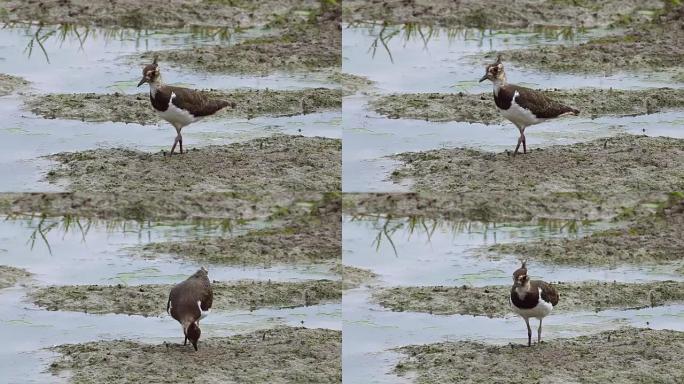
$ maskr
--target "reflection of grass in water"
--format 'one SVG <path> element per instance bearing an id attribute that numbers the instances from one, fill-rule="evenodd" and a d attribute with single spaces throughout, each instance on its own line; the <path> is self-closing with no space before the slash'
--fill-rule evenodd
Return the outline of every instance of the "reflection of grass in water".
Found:
<path id="1" fill-rule="evenodd" d="M 5 221 L 24 221 L 27 226 L 33 229 L 27 241 L 32 251 L 37 241 L 43 242 L 51 255 L 52 249 L 46 235 L 54 231 L 62 232 L 62 239 L 70 233 L 79 234 L 85 243 L 88 232 L 94 227 L 103 227 L 107 233 L 133 233 L 141 235 L 143 231 L 165 226 L 174 227 L 189 226 L 189 231 L 218 231 L 223 234 L 232 232 L 237 227 L 248 223 L 243 219 L 227 219 L 208 220 L 204 219 L 200 220 L 176 221 L 167 222 L 161 221 L 155 222 L 143 219 L 135 220 L 83 218 L 73 215 L 66 215 L 59 217 L 50 217 L 44 214 L 39 215 L 33 214 L 12 214 L 5 217 Z"/>
<path id="2" fill-rule="evenodd" d="M 120 280 L 124 284 L 128 284 L 128 282 L 134 279 L 145 278 L 149 277 L 158 276 L 159 269 L 152 267 L 148 268 L 143 268 L 135 271 L 129 272 L 125 272 L 117 273 L 113 279 L 116 280 Z"/>
<path id="3" fill-rule="evenodd" d="M 388 44 L 397 38 L 406 43 L 414 41 L 420 41 L 426 51 L 430 40 L 443 36 L 450 42 L 457 40 L 470 41 L 478 41 L 480 48 L 488 43 L 491 38 L 509 35 L 514 36 L 518 34 L 529 34 L 531 30 L 513 31 L 501 31 L 486 29 L 482 26 L 477 28 L 467 27 L 437 27 L 433 25 L 422 25 L 418 23 L 409 23 L 394 25 L 383 22 L 379 23 L 360 22 L 349 24 L 350 28 L 365 28 L 374 38 L 368 50 L 374 58 L 380 47 L 386 52 L 391 62 L 395 62 Z M 587 28 L 566 26 L 562 27 L 536 26 L 532 31 L 534 35 L 529 38 L 531 44 L 538 40 L 574 41 L 579 36 L 587 32 Z M 480 23 L 470 23 L 475 26 Z"/>
<path id="4" fill-rule="evenodd" d="M 223 42 L 230 40 L 233 34 L 242 31 L 237 28 L 221 27 L 199 27 L 195 26 L 177 31 L 162 32 L 153 30 L 125 28 L 107 28 L 84 26 L 67 23 L 50 26 L 38 25 L 34 32 L 35 24 L 27 23 L 5 23 L 3 28 L 15 28 L 24 27 L 27 35 L 32 36 L 24 51 L 30 59 L 34 49 L 40 49 L 48 63 L 50 63 L 49 55 L 44 45 L 48 40 L 55 39 L 61 44 L 69 39 L 77 41 L 82 52 L 87 39 L 102 38 L 105 42 L 113 41 L 134 40 L 136 44 L 146 43 L 146 39 L 158 36 L 178 34 L 188 34 L 191 39 L 199 39 Z"/>
<path id="5" fill-rule="evenodd" d="M 439 228 L 443 228 L 455 235 L 463 233 L 481 233 L 486 239 L 490 232 L 498 230 L 504 227 L 509 227 L 523 229 L 534 232 L 536 236 L 540 236 L 548 232 L 578 235 L 586 227 L 591 226 L 593 222 L 585 220 L 540 219 L 533 223 L 503 223 L 476 221 L 458 220 L 452 220 L 413 215 L 395 218 L 391 215 L 381 214 L 359 214 L 351 217 L 351 221 L 363 221 L 370 222 L 378 231 L 371 242 L 378 252 L 384 239 L 390 244 L 396 256 L 398 256 L 398 251 L 392 237 L 397 231 L 406 231 L 409 241 L 415 232 L 418 236 L 422 234 L 427 235 L 427 241 L 430 242 L 433 234 Z M 513 237 L 520 237 L 512 231 Z"/>

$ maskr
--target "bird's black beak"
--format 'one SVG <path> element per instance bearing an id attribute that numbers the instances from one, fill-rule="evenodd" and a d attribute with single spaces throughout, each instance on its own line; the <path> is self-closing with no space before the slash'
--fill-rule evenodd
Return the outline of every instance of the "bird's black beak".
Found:
<path id="1" fill-rule="evenodd" d="M 487 79 L 487 74 L 486 74 L 478 81 L 481 82 Z"/>
<path id="2" fill-rule="evenodd" d="M 147 82 L 148 82 L 149 79 L 147 77 L 143 77 L 140 81 L 137 86 L 138 87 Z"/>
<path id="3" fill-rule="evenodd" d="M 195 342 L 193 342 L 191 341 L 193 346 L 196 352 L 197 350 L 198 352 L 198 348 L 196 340 Z"/>

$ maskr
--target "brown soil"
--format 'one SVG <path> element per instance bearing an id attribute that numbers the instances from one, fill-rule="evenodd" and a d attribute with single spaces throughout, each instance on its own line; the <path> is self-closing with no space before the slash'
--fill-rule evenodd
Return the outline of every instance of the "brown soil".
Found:
<path id="1" fill-rule="evenodd" d="M 87 343 L 61 345 L 52 349 L 62 355 L 48 368 L 54 374 L 69 374 L 71 383 L 77 384 L 94 383 L 161 383 L 196 382 L 200 377 L 202 383 L 243 383 L 247 384 L 266 383 L 280 384 L 289 383 L 340 383 L 342 375 L 341 364 L 341 350 L 342 336 L 340 331 L 317 329 L 279 327 L 274 329 L 257 331 L 248 334 L 214 338 L 203 334 L 197 353 L 190 347 L 174 342 L 152 345 L 123 340 L 107 341 L 96 341 Z"/>

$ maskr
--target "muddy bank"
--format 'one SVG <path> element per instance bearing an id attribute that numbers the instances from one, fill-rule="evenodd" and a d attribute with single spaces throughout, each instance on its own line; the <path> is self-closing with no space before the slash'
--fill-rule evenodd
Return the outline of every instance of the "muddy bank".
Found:
<path id="1" fill-rule="evenodd" d="M 490 247 L 489 251 L 497 253 L 522 255 L 526 258 L 534 259 L 553 264 L 616 266 L 626 264 L 640 265 L 669 264 L 676 270 L 684 269 L 684 195 L 677 193 L 655 213 L 634 218 L 628 218 L 630 223 L 622 227 L 598 232 L 576 239 L 551 239 L 521 243 L 499 244 Z M 626 210 L 626 214 L 633 214 L 630 210 Z"/>
<path id="2" fill-rule="evenodd" d="M 276 135 L 233 144 L 189 149 L 186 154 L 167 156 L 163 153 L 150 153 L 120 148 L 91 150 L 51 155 L 49 159 L 56 161 L 60 164 L 47 174 L 47 180 L 54 183 L 67 180 L 70 190 L 100 192 L 159 191 L 207 192 L 228 191 L 242 193 L 253 193 L 268 187 L 268 193 L 280 193 L 302 191 L 338 191 L 341 187 L 340 171 L 341 165 L 341 141 L 337 139 L 283 135 Z"/>
<path id="3" fill-rule="evenodd" d="M 4 265 L 0 265 L 0 289 L 11 287 L 17 283 L 30 277 L 32 274 L 22 269 Z"/>
<path id="4" fill-rule="evenodd" d="M 71 374 L 71 383 L 90 383 L 95 382 L 124 383 L 195 382 L 199 377 L 203 383 L 225 383 L 228 377 L 232 381 L 242 383 L 340 383 L 342 374 L 341 367 L 341 332 L 327 329 L 313 329 L 286 327 L 277 328 L 228 337 L 216 337 L 203 333 L 198 352 L 182 345 L 182 340 L 174 339 L 162 344 L 150 345 L 127 340 L 99 341 L 80 344 L 60 345 L 52 349 L 62 355 L 48 368 L 54 374 Z"/>
<path id="5" fill-rule="evenodd" d="M 87 93 L 83 94 L 52 94 L 32 96 L 25 101 L 25 108 L 36 114 L 49 119 L 67 119 L 96 122 L 106 121 L 145 124 L 164 122 L 154 111 L 150 103 L 149 94 L 143 93 L 134 95 L 117 93 L 111 94 L 102 94 Z M 234 104 L 207 118 L 252 118 L 262 116 L 290 116 L 341 109 L 342 94 L 340 90 L 321 88 L 287 91 L 245 89 L 228 92 L 211 90 L 205 92 L 212 98 L 229 101 Z"/>
<path id="6" fill-rule="evenodd" d="M 529 67 L 561 72 L 574 72 L 598 74 L 611 74 L 615 72 L 627 70 L 650 70 L 659 73 L 670 72 L 670 77 L 681 79 L 684 73 L 681 69 L 681 63 L 684 58 L 684 5 L 670 10 L 652 22 L 636 23 L 624 33 L 596 39 L 574 46 L 545 46 L 507 51 L 503 53 L 505 58 Z M 490 57 L 497 56 L 493 52 Z"/>
<path id="7" fill-rule="evenodd" d="M 0 73 L 0 97 L 12 93 L 16 90 L 26 86 L 30 83 L 29 82 L 19 77 L 14 76 Z"/>
<path id="8" fill-rule="evenodd" d="M 667 199 L 667 193 L 657 191 L 628 193 L 620 195 L 595 196 L 591 194 L 559 193 L 545 195 L 527 194 L 515 194 L 505 191 L 472 191 L 451 194 L 427 192 L 407 193 L 369 193 L 347 194 L 343 197 L 343 213 L 352 217 L 367 218 L 381 218 L 387 216 L 397 218 L 408 217 L 427 220 L 502 222 L 525 222 L 540 223 L 552 220 L 570 221 L 585 220 L 609 220 L 621 214 L 626 210 L 644 210 L 645 206 L 661 202 Z"/>
<path id="9" fill-rule="evenodd" d="M 630 194 L 642 195 L 659 191 L 676 191 L 684 189 L 684 140 L 664 137 L 651 137 L 622 134 L 614 137 L 599 139 L 583 143 L 551 146 L 546 148 L 534 148 L 526 154 L 514 157 L 507 151 L 503 153 L 493 153 L 463 148 L 440 149 L 413 153 L 402 153 L 394 157 L 404 163 L 390 175 L 394 182 L 401 182 L 407 178 L 413 181 L 413 189 L 455 193 L 477 192 L 488 195 L 497 192 L 516 190 L 525 192 L 517 194 L 518 198 L 527 200 L 529 196 L 550 197 L 561 195 L 569 195 L 579 200 L 590 200 L 601 206 L 603 199 L 618 195 L 628 199 Z"/>
<path id="10" fill-rule="evenodd" d="M 413 23 L 451 27 L 497 28 L 543 26 L 551 27 L 570 26 L 582 26 L 586 27 L 607 26 L 625 19 L 636 20 L 649 20 L 649 13 L 640 11 L 660 9 L 664 5 L 658 1 L 617 0 L 601 1 L 594 0 L 584 1 L 538 1 L 528 0 L 512 2 L 504 2 L 493 0 L 468 0 L 455 3 L 449 0 L 381 1 L 352 0 L 343 2 L 343 13 L 345 22 L 383 21 L 393 24 Z"/>
<path id="11" fill-rule="evenodd" d="M 491 93 L 473 94 L 460 93 L 456 94 L 424 93 L 420 94 L 394 94 L 382 96 L 370 102 L 370 106 L 378 113 L 392 119 L 401 118 L 416 119 L 439 122 L 454 121 L 461 121 L 475 123 L 495 124 L 508 123 L 497 110 Z M 684 108 L 684 89 L 661 88 L 642 90 L 584 89 L 570 90 L 548 90 L 543 92 L 552 99 L 558 100 L 581 111 L 580 116 L 595 118 L 608 115 L 639 115 Z"/>
<path id="12" fill-rule="evenodd" d="M 358 287 L 362 285 L 366 285 L 374 280 L 378 276 L 371 271 L 367 269 L 360 268 L 339 264 L 333 269 L 342 275 L 344 289 L 350 289 Z"/>
<path id="13" fill-rule="evenodd" d="M 366 77 L 342 72 L 336 72 L 329 77 L 331 81 L 342 84 L 342 92 L 343 96 L 350 96 L 360 92 L 366 91 L 372 88 L 374 82 Z"/>
<path id="14" fill-rule="evenodd" d="M 249 39 L 234 45 L 197 46 L 193 48 L 155 51 L 132 57 L 139 62 L 150 62 L 156 55 L 162 63 L 172 63 L 178 66 L 194 68 L 203 71 L 230 73 L 266 75 L 278 71 L 306 71 L 326 69 L 331 70 L 338 69 L 341 65 L 341 33 L 339 15 L 333 12 L 322 15 L 317 21 L 301 23 L 293 23 L 280 34 Z"/>
<path id="15" fill-rule="evenodd" d="M 287 13 L 294 13 L 298 10 L 309 12 L 318 8 L 317 2 L 304 0 L 287 0 L 283 1 L 267 0 L 258 2 L 246 1 L 215 1 L 169 0 L 162 2 L 141 2 L 134 0 L 118 0 L 114 2 L 106 0 L 72 0 L 68 1 L 54 0 L 27 1 L 23 0 L 2 0 L 0 4 L 0 19 L 4 22 L 16 22 L 39 21 L 45 24 L 52 24 L 71 23 L 69 24 L 141 28 L 180 27 L 182 26 L 246 28 L 266 24 Z"/>
<path id="16" fill-rule="evenodd" d="M 126 286 L 122 285 L 108 286 L 99 285 L 53 286 L 37 288 L 29 294 L 30 299 L 37 305 L 48 310 L 72 311 L 101 314 L 108 313 L 149 316 L 163 316 L 166 312 L 166 305 L 172 284 L 154 284 L 150 285 Z M 215 282 L 211 285 L 214 292 L 213 311 L 255 310 L 261 308 L 278 308 L 308 306 L 331 302 L 339 302 L 341 298 L 341 285 L 340 281 L 319 280 L 292 282 L 249 281 L 245 280 L 229 283 Z"/>
<path id="17" fill-rule="evenodd" d="M 213 264 L 246 265 L 265 265 L 338 261 L 341 257 L 341 220 L 340 211 L 336 213 L 314 217 L 301 217 L 284 225 L 254 230 L 235 237 L 208 237 L 172 242 L 149 243 L 142 247 L 142 254 L 148 257 L 155 257 L 159 254 L 170 254 L 175 257 Z"/>
<path id="18" fill-rule="evenodd" d="M 395 311 L 423 312 L 440 315 L 450 315 L 454 314 L 499 317 L 512 314 L 509 303 L 510 286 L 469 287 L 464 285 L 460 287 L 436 286 L 383 288 L 373 292 L 373 299 L 382 306 Z M 560 294 L 560 302 L 554 309 L 554 313 L 586 311 L 599 311 L 609 309 L 629 309 L 659 306 L 684 302 L 684 282 L 666 281 L 644 283 L 589 282 L 575 283 L 554 283 Z"/>
<path id="19" fill-rule="evenodd" d="M 103 192 L 73 192 L 71 193 L 0 193 L 0 214 L 18 218 L 39 216 L 54 217 L 68 216 L 73 218 L 117 220 L 225 220 L 232 221 L 262 219 L 267 219 L 275 215 L 281 219 L 283 212 L 293 215 L 315 215 L 338 211 L 342 198 L 336 193 L 324 192 L 285 192 L 266 194 L 257 196 L 252 193 L 211 192 L 199 193 L 190 193 L 178 192 L 163 194 L 148 192 L 107 193 Z"/>
<path id="20" fill-rule="evenodd" d="M 681 355 L 684 351 L 684 333 L 675 331 L 632 328 L 623 328 L 593 335 L 564 339 L 549 340 L 539 347 L 525 348 L 512 345 L 493 345 L 467 341 L 438 343 L 426 345 L 412 345 L 397 349 L 407 356 L 395 366 L 395 372 L 401 375 L 417 374 L 416 383 L 456 382 L 461 383 L 505 383 L 512 377 L 521 380 L 543 383 L 607 383 L 676 383 L 684 380 L 684 372 L 681 368 Z"/>

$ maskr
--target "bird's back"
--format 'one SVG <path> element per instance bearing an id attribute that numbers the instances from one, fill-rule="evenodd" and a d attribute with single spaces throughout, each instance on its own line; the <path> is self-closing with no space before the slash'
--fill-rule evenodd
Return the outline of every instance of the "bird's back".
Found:
<path id="1" fill-rule="evenodd" d="M 515 96 L 514 102 L 521 107 L 532 112 L 535 117 L 542 119 L 553 118 L 568 114 L 578 114 L 579 110 L 570 107 L 548 97 L 543 92 L 512 84 L 507 84 L 499 88 L 498 94 L 495 95 L 495 103 L 499 109 L 509 110 Z"/>
<path id="2" fill-rule="evenodd" d="M 171 102 L 177 107 L 189 111 L 194 117 L 201 117 L 211 115 L 230 104 L 229 102 L 222 100 L 212 99 L 206 94 L 201 91 L 181 87 L 171 86 L 163 86 L 164 90 L 168 95 L 175 94 L 175 96 Z"/>
<path id="3" fill-rule="evenodd" d="M 213 293 L 210 282 L 206 274 L 203 274 L 199 271 L 184 281 L 175 285 L 170 292 L 169 299 L 170 314 L 175 319 L 182 322 L 183 318 L 188 318 L 192 321 L 199 319 L 201 315 L 201 310 L 205 311 L 211 308 L 213 300 Z"/>

